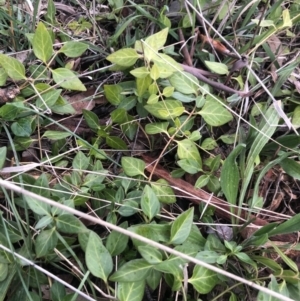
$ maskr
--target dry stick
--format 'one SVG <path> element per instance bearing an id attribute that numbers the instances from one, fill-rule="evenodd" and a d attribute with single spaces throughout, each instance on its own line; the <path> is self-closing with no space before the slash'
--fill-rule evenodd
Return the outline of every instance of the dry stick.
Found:
<path id="1" fill-rule="evenodd" d="M 190 55 L 189 54 L 188 50 L 186 46 L 186 42 L 185 40 L 181 29 L 179 29 L 178 32 L 180 41 L 183 43 L 182 50 L 182 52 L 184 56 L 185 61 L 188 66 L 193 66 L 192 60 Z"/>
<path id="2" fill-rule="evenodd" d="M 223 218 L 231 222 L 231 217 L 234 216 L 238 219 L 240 223 L 245 223 L 249 214 L 245 209 L 242 209 L 240 216 L 236 216 L 237 208 L 231 208 L 231 205 L 227 202 L 208 193 L 204 190 L 200 189 L 195 189 L 193 185 L 181 179 L 174 178 L 163 168 L 156 162 L 154 166 L 151 164 L 154 164 L 154 159 L 146 155 L 142 155 L 143 160 L 148 164 L 146 168 L 149 173 L 154 174 L 157 178 L 161 178 L 166 180 L 173 188 L 182 193 L 182 197 L 189 198 L 194 204 L 207 203 L 210 199 L 209 205 L 214 206 L 219 217 Z M 297 241 L 297 235 L 291 234 L 286 234 L 284 235 L 277 235 L 272 237 L 272 240 L 291 242 L 291 243 Z M 254 225 L 259 226 L 255 228 L 257 229 L 260 227 L 268 224 L 268 221 L 259 218 L 254 216 L 255 215 L 250 215 L 249 219 L 251 220 Z M 254 230 L 246 226 L 245 230 L 241 233 L 244 238 L 247 238 L 253 234 Z"/>
<path id="3" fill-rule="evenodd" d="M 249 96 L 253 94 L 253 92 L 249 91 L 251 92 L 240 91 L 233 89 L 223 84 L 209 79 L 205 76 L 204 76 L 200 70 L 200 69 L 182 64 L 181 65 L 184 70 L 185 71 L 193 75 L 197 78 L 205 83 L 209 84 L 211 86 L 220 91 L 220 90 L 231 94 L 237 94 L 242 97 L 246 97 Z"/>

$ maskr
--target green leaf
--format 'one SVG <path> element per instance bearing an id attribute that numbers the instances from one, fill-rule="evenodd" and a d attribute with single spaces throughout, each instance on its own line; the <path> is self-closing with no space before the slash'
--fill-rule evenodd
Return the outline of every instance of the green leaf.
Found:
<path id="1" fill-rule="evenodd" d="M 229 73 L 228 66 L 222 63 L 209 61 L 204 61 L 205 65 L 213 72 L 217 74 L 224 75 Z"/>
<path id="2" fill-rule="evenodd" d="M 192 94 L 197 95 L 198 86 L 198 82 L 197 78 L 189 73 L 185 72 L 175 72 L 169 79 L 169 80 L 171 84 L 177 91 L 182 93 L 185 94 Z"/>
<path id="3" fill-rule="evenodd" d="M 208 125 L 215 126 L 220 126 L 232 120 L 233 118 L 232 114 L 222 105 L 217 101 L 208 95 L 206 101 L 206 102 L 203 108 L 198 114 L 200 114 Z"/>
<path id="4" fill-rule="evenodd" d="M 104 92 L 105 96 L 109 102 L 113 105 L 119 105 L 121 101 L 122 101 L 124 97 L 121 93 L 123 92 L 123 88 L 119 85 L 118 84 L 114 85 L 104 85 Z"/>
<path id="5" fill-rule="evenodd" d="M 87 266 L 93 275 L 101 279 L 107 284 L 107 279 L 109 275 L 113 269 L 113 263 L 112 258 L 110 254 L 103 244 L 100 238 L 95 232 L 91 231 L 89 235 L 88 241 L 85 253 L 85 258 Z"/>
<path id="6" fill-rule="evenodd" d="M 204 262 L 211 264 L 215 264 L 216 263 L 218 258 L 219 258 L 220 254 L 214 251 L 210 250 L 208 252 L 208 250 L 206 251 L 199 251 L 201 252 L 197 253 L 196 258 L 197 259 Z"/>
<path id="7" fill-rule="evenodd" d="M 127 145 L 121 138 L 114 136 L 107 136 L 106 139 L 106 144 L 112 148 L 118 150 L 128 150 Z"/>
<path id="8" fill-rule="evenodd" d="M 46 64 L 51 57 L 53 52 L 52 44 L 52 40 L 50 35 L 47 29 L 43 23 L 39 22 L 37 26 L 37 28 L 34 35 L 32 43 L 33 51 L 36 57 Z"/>
<path id="9" fill-rule="evenodd" d="M 60 52 L 64 53 L 67 56 L 71 58 L 75 58 L 80 56 L 90 47 L 86 44 L 81 42 L 75 41 L 69 41 L 65 43 L 59 51 Z"/>
<path id="10" fill-rule="evenodd" d="M 136 68 L 130 71 L 131 74 L 137 78 L 144 78 L 150 73 L 147 68 L 143 66 L 143 67 Z"/>
<path id="11" fill-rule="evenodd" d="M 150 61 L 157 57 L 157 53 L 159 49 L 163 47 L 166 42 L 166 41 L 168 34 L 168 28 L 164 28 L 164 29 L 157 33 L 150 36 L 151 37 L 146 38 L 144 42 L 143 43 L 144 55 L 147 61 L 148 59 L 149 63 Z"/>
<path id="12" fill-rule="evenodd" d="M 200 189 L 208 184 L 210 177 L 209 175 L 201 175 L 197 180 L 194 186 L 196 186 L 194 187 Z"/>
<path id="13" fill-rule="evenodd" d="M 60 215 L 55 218 L 56 222 L 57 229 L 62 232 L 64 233 L 71 234 L 76 234 L 88 231 L 87 229 L 81 221 L 76 217 L 70 214 L 64 214 Z"/>
<path id="14" fill-rule="evenodd" d="M 222 190 L 227 200 L 230 204 L 234 205 L 236 204 L 240 178 L 239 169 L 236 162 L 236 159 L 240 153 L 246 146 L 245 144 L 240 144 L 234 149 L 226 159 L 222 168 L 221 173 L 221 177 L 220 181 Z M 232 206 L 231 209 L 233 209 Z"/>
<path id="15" fill-rule="evenodd" d="M 7 147 L 5 146 L 4 146 L 0 148 L 0 169 L 2 169 L 4 165 L 6 158 L 7 151 Z"/>
<path id="16" fill-rule="evenodd" d="M 119 282 L 117 286 L 117 294 L 118 300 L 123 301 L 142 301 L 145 291 L 145 281 L 138 281 L 134 282 L 128 282 L 130 283 L 123 282 Z"/>
<path id="17" fill-rule="evenodd" d="M 16 119 L 16 118 L 24 108 L 14 105 L 14 103 L 6 103 L 5 105 L 1 106 L 0 111 L 0 115 L 3 120 L 8 121 L 12 121 Z"/>
<path id="18" fill-rule="evenodd" d="M 285 159 L 284 159 L 279 163 L 280 165 L 286 173 L 295 179 L 300 180 L 300 165 L 297 161 L 287 158 Z"/>
<path id="19" fill-rule="evenodd" d="M 157 102 L 157 103 L 149 105 L 145 105 L 144 108 L 154 116 L 156 117 L 164 120 L 173 119 L 176 117 L 181 116 L 185 110 L 185 109 L 181 102 L 178 101 L 173 99 L 165 99 L 167 100 Z"/>
<path id="20" fill-rule="evenodd" d="M 72 134 L 67 132 L 61 131 L 51 131 L 49 130 L 44 133 L 42 137 L 45 138 L 47 138 L 51 140 L 57 140 L 64 139 L 70 136 Z"/>
<path id="21" fill-rule="evenodd" d="M 50 291 L 50 299 L 53 301 L 63 301 L 64 296 L 66 295 L 66 291 L 64 285 L 57 281 L 54 281 L 51 286 Z"/>
<path id="22" fill-rule="evenodd" d="M 169 122 L 158 122 L 156 123 L 150 123 L 146 124 L 145 129 L 145 130 L 147 134 L 155 134 L 164 133 L 168 134 L 168 131 L 167 131 L 169 124 Z"/>
<path id="23" fill-rule="evenodd" d="M 178 216 L 174 222 L 172 223 L 171 230 L 171 236 L 170 243 L 173 244 L 181 244 L 186 240 L 190 233 L 193 221 L 194 213 L 194 208 L 192 207 Z"/>
<path id="24" fill-rule="evenodd" d="M 4 86 L 6 83 L 8 75 L 7 74 L 4 68 L 0 68 L 0 86 Z"/>
<path id="25" fill-rule="evenodd" d="M 2 54 L 0 54 L 0 64 L 4 69 L 9 77 L 13 80 L 16 81 L 22 80 L 26 80 L 25 72 L 25 68 L 23 64 L 16 59 L 12 57 Z"/>
<path id="26" fill-rule="evenodd" d="M 47 13 L 45 14 L 45 18 L 47 21 L 48 22 L 52 24 L 53 25 L 55 25 L 55 18 L 56 10 L 53 0 L 48 0 L 47 3 Z M 54 301 L 56 301 L 55 299 Z"/>
<path id="27" fill-rule="evenodd" d="M 152 82 L 150 75 L 147 76 L 143 78 L 138 78 L 136 79 L 137 95 L 141 97 L 145 94 Z"/>
<path id="28" fill-rule="evenodd" d="M 197 168 L 202 168 L 202 161 L 197 147 L 196 146 L 195 142 L 192 141 L 188 139 L 183 139 L 185 140 L 177 141 L 176 141 L 178 145 L 177 154 L 180 160 L 181 159 L 189 159 L 194 161 L 197 162 Z"/>
<path id="29" fill-rule="evenodd" d="M 0 261 L 0 282 L 4 281 L 7 277 L 9 269 L 8 268 L 8 264 L 6 263 L 1 263 Z"/>
<path id="30" fill-rule="evenodd" d="M 150 264 L 154 265 L 159 263 L 162 262 L 162 253 L 154 247 L 146 245 L 147 246 L 139 246 L 138 249 L 139 252 L 144 259 Z"/>
<path id="31" fill-rule="evenodd" d="M 35 213 L 39 215 L 50 215 L 51 211 L 51 206 L 41 201 L 29 196 L 24 195 L 23 197 L 24 197 L 30 209 Z"/>
<path id="32" fill-rule="evenodd" d="M 66 89 L 80 91 L 86 91 L 85 87 L 74 72 L 68 69 L 64 68 L 59 68 L 51 70 L 53 78 L 53 79 L 57 84 Z"/>
<path id="33" fill-rule="evenodd" d="M 288 220 L 276 227 L 268 233 L 269 235 L 269 237 L 276 235 L 287 234 L 300 231 L 300 214 L 296 214 Z"/>
<path id="34" fill-rule="evenodd" d="M 203 294 L 208 294 L 215 286 L 218 282 L 218 277 L 216 273 L 216 272 L 210 270 L 204 267 L 197 265 L 194 268 L 192 277 L 187 282 L 191 283 L 198 293 Z"/>
<path id="35" fill-rule="evenodd" d="M 30 137 L 30 136 L 32 132 L 32 125 L 33 119 L 30 117 L 23 117 L 25 118 L 21 118 L 17 121 L 12 123 L 11 128 L 12 131 L 16 136 L 21 137 Z"/>
<path id="36" fill-rule="evenodd" d="M 192 159 L 181 159 L 183 160 L 178 160 L 177 163 L 183 170 L 190 174 L 195 174 L 200 171 L 201 171 L 201 165 L 196 161 Z"/>
<path id="37" fill-rule="evenodd" d="M 143 191 L 142 197 L 141 200 L 141 207 L 143 211 L 144 214 L 148 217 L 150 221 L 160 212 L 160 204 L 158 199 L 155 193 L 149 185 L 146 185 Z"/>
<path id="38" fill-rule="evenodd" d="M 83 110 L 83 115 L 88 125 L 92 130 L 96 130 L 99 129 L 99 119 L 97 115 L 94 112 L 86 110 Z"/>
<path id="39" fill-rule="evenodd" d="M 55 104 L 56 105 L 51 106 L 51 110 L 55 113 L 58 114 L 72 114 L 76 113 L 76 112 L 72 105 L 65 100 L 66 99 L 60 96 Z"/>
<path id="40" fill-rule="evenodd" d="M 108 236 L 106 242 L 106 247 L 111 256 L 116 256 L 120 254 L 124 251 L 127 246 L 129 237 L 117 231 L 115 231 L 113 230 Z M 119 227 L 126 229 L 127 229 L 128 225 L 128 222 L 126 221 L 119 225 Z"/>
<path id="41" fill-rule="evenodd" d="M 145 165 L 146 165 L 144 161 L 140 159 L 129 157 L 122 157 L 121 162 L 122 168 L 123 168 L 125 173 L 129 176 L 134 176 L 141 175 L 145 176 L 144 173 Z"/>
<path id="42" fill-rule="evenodd" d="M 54 90 L 53 88 L 52 90 L 45 92 L 39 96 L 36 102 L 36 106 L 41 110 L 47 109 L 46 108 L 45 103 L 48 107 L 52 107 L 56 102 L 62 91 L 62 89 Z"/>
<path id="43" fill-rule="evenodd" d="M 163 179 L 160 179 L 155 182 L 153 182 L 152 181 L 151 186 L 157 197 L 159 201 L 160 202 L 166 204 L 171 204 L 176 202 L 176 198 L 173 190 L 167 181 Z"/>
<path id="44" fill-rule="evenodd" d="M 72 167 L 75 169 L 82 170 L 86 170 L 88 168 L 90 160 L 90 158 L 85 155 L 82 151 L 79 151 L 74 158 L 73 162 L 72 163 Z"/>
<path id="45" fill-rule="evenodd" d="M 37 258 L 39 258 L 47 255 L 48 253 L 53 252 L 53 250 L 56 246 L 58 238 L 57 237 L 55 228 L 54 228 L 47 230 L 43 230 L 37 237 L 35 243 L 35 249 Z"/>
<path id="46" fill-rule="evenodd" d="M 147 262 L 146 260 L 142 259 L 136 259 L 128 262 L 121 266 L 121 268 L 113 274 L 110 278 L 111 281 L 120 282 L 134 282 L 143 280 L 147 277 L 149 273 L 152 268 L 152 265 Z"/>
<path id="47" fill-rule="evenodd" d="M 128 67 L 134 65 L 139 57 L 138 53 L 134 49 L 130 48 L 126 48 L 117 51 L 109 55 L 106 59 L 111 62 L 121 66 Z"/>

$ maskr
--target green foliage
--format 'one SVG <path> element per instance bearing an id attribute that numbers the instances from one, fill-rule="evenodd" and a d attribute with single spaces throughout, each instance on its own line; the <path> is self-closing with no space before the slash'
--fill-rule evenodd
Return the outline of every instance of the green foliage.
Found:
<path id="1" fill-rule="evenodd" d="M 1 126 L 0 168 L 4 183 L 15 183 L 18 187 L 11 190 L 1 187 L 4 201 L 0 218 L 0 248 L 0 262 L 0 300 L 19 300 L 21 296 L 31 300 L 44 299 L 43 286 L 49 282 L 38 264 L 57 274 L 74 272 L 80 281 L 77 291 L 67 294 L 66 283 L 51 280 L 49 300 L 72 300 L 85 291 L 95 299 L 101 294 L 107 299 L 141 301 L 149 287 L 155 295 L 161 284 L 187 301 L 205 299 L 241 300 L 247 293 L 258 300 L 280 300 L 264 292 L 247 292 L 233 276 L 239 276 L 296 301 L 300 293 L 298 267 L 287 251 L 295 245 L 280 246 L 268 241 L 276 235 L 284 235 L 299 231 L 299 213 L 281 223 L 269 223 L 245 239 L 243 231 L 254 221 L 243 214 L 244 225 L 240 233 L 240 215 L 244 205 L 253 214 L 270 200 L 261 193 L 263 183 L 281 167 L 290 184 L 299 180 L 299 100 L 294 71 L 299 63 L 297 59 L 283 66 L 282 57 L 287 53 L 294 54 L 293 49 L 271 45 L 278 34 L 286 40 L 293 38 L 300 19 L 298 4 L 279 1 L 267 7 L 263 20 L 255 19 L 262 2 L 233 5 L 212 5 L 205 0 L 198 2 L 203 10 L 200 15 L 191 5 L 196 3 L 159 6 L 120 0 L 109 0 L 99 15 L 95 12 L 92 19 L 82 13 L 79 19 L 64 25 L 59 4 L 49 0 L 42 16 L 31 16 L 39 10 L 36 5 L 27 16 L 16 4 L 1 7 L 0 33 L 10 41 L 3 40 L 5 50 L 0 54 Z M 232 78 L 224 79 L 234 65 L 231 56 L 217 55 L 210 45 L 218 45 L 218 40 L 196 42 L 194 59 L 213 73 L 212 81 L 231 87 L 253 87 L 256 92 L 263 84 L 255 76 L 259 71 L 266 87 L 270 87 L 269 99 L 259 92 L 250 96 L 255 102 L 242 114 L 240 93 L 230 96 L 199 80 L 197 75 L 183 71 L 181 55 L 187 56 L 181 46 L 189 45 L 189 41 L 178 46 L 178 29 L 182 29 L 185 36 L 193 35 L 198 17 L 207 20 L 217 13 L 218 39 L 231 42 L 237 36 L 234 45 L 241 54 L 251 54 L 249 67 L 232 74 Z M 194 184 L 194 189 L 204 189 L 232 204 L 232 227 L 223 225 L 224 219 L 219 219 L 219 211 L 214 209 L 215 202 L 200 203 L 199 208 L 177 204 L 178 196 L 186 203 L 184 181 Z M 165 165 L 170 175 L 179 178 L 180 187 L 168 184 L 166 173 L 153 163 L 151 173 L 139 150 L 152 149 L 154 159 Z M 109 111 L 104 117 L 86 106 L 78 112 L 75 106 L 86 101 L 92 106 L 100 104 Z M 127 230 L 161 245 L 146 243 L 123 233 Z M 284 122 L 294 127 L 294 134 L 278 131 Z M 201 261 L 192 267 L 185 255 Z M 271 252 L 282 259 L 277 262 L 268 257 Z M 17 87 L 6 97 L 7 87 Z M 179 253 L 169 255 L 165 246 Z M 86 2 L 85 12 L 95 9 Z M 149 20 L 154 33 L 148 34 Z M 262 72 L 267 62 L 269 73 Z M 267 81 L 270 72 L 275 82 Z M 200 200 L 195 190 L 195 196 L 188 197 Z M 43 197 L 55 202 L 45 203 Z M 95 226 L 106 221 L 105 227 Z M 231 275 L 223 276 L 224 269 Z M 77 42 L 72 36 L 81 37 Z M 72 10 L 74 2 L 67 8 Z"/>

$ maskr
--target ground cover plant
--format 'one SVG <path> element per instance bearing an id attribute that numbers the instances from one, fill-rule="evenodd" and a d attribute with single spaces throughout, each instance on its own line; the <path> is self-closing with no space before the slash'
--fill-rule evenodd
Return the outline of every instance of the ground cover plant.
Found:
<path id="1" fill-rule="evenodd" d="M 299 5 L 298 1 L 156 1 L 31 1 L 17 2 L 10 0 L 1 2 L 0 105 L 1 138 L 0 153 L 1 194 L 0 239 L 0 300 L 188 300 L 298 300 L 300 293 L 299 258 L 299 148 L 300 105 L 299 100 Z"/>

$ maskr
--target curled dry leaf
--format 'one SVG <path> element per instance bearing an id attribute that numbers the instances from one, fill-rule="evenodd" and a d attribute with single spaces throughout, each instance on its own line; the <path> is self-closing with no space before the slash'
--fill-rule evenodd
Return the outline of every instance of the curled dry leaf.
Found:
<path id="1" fill-rule="evenodd" d="M 9 86 L 9 87 L 1 89 L 0 90 L 0 103 L 4 103 L 9 101 L 15 98 L 20 92 L 19 88 L 17 87 Z"/>
<path id="2" fill-rule="evenodd" d="M 204 44 L 207 44 L 211 46 L 218 52 L 222 54 L 228 54 L 231 52 L 219 41 L 215 40 L 200 33 L 199 32 L 199 36 Z"/>

